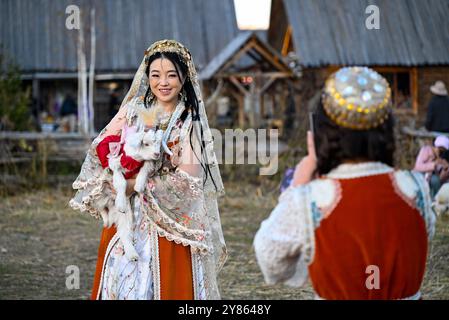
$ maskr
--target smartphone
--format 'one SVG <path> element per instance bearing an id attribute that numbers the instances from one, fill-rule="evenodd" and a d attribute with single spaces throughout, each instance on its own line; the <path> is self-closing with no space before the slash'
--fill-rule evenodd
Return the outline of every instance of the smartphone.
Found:
<path id="1" fill-rule="evenodd" d="M 315 138 L 315 113 L 313 112 L 309 112 L 309 129 L 312 133 Z"/>
<path id="2" fill-rule="evenodd" d="M 311 132 L 313 136 L 314 146 L 315 146 L 315 150 L 318 150 L 317 138 L 316 133 L 317 126 L 316 125 L 316 114 L 313 112 L 309 112 L 309 129 Z"/>

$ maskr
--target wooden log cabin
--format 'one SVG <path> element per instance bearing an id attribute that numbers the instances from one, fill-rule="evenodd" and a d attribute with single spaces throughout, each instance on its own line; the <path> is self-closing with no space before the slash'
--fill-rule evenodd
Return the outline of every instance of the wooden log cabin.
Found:
<path id="1" fill-rule="evenodd" d="M 128 89 L 146 48 L 155 41 L 162 39 L 175 39 L 186 45 L 192 53 L 197 69 L 201 70 L 238 32 L 233 0 L 199 0 L 189 1 L 179 0 L 171 1 L 149 0 L 2 0 L 0 4 L 0 51 L 10 57 L 19 66 L 24 86 L 32 86 L 33 106 L 35 114 L 45 112 L 56 117 L 63 97 L 69 93 L 76 99 L 77 93 L 77 49 L 78 31 L 66 29 L 67 9 L 68 5 L 77 5 L 81 12 L 86 48 L 87 68 L 90 63 L 90 10 L 95 7 L 96 45 L 96 54 L 94 108 L 95 130 L 101 130 L 111 117 L 109 110 L 113 91 L 116 95 L 116 103 L 121 101 Z"/>
<path id="2" fill-rule="evenodd" d="M 49 118 L 57 119 L 63 98 L 69 94 L 76 99 L 78 88 L 78 63 L 77 52 L 78 30 L 66 29 L 67 7 L 73 4 L 80 9 L 85 41 L 86 62 L 88 69 L 90 62 L 90 11 L 95 8 L 96 58 L 94 96 L 94 129 L 100 131 L 110 119 L 112 102 L 120 104 L 131 84 L 132 79 L 147 47 L 155 41 L 162 39 L 175 39 L 186 45 L 192 53 L 196 67 L 200 70 L 238 34 L 233 0 L 195 0 L 191 1 L 177 0 L 171 1 L 143 0 L 3 0 L 0 3 L 0 53 L 10 58 L 20 69 L 23 86 L 32 88 L 32 103 L 30 107 L 35 115 L 47 114 Z M 93 136 L 84 137 L 77 133 L 53 132 L 49 119 L 47 124 L 41 121 L 38 129 L 47 128 L 46 132 L 35 133 L 0 132 L 0 166 L 2 173 L 11 171 L 16 172 L 18 166 L 36 162 L 42 163 L 42 175 L 47 176 L 47 162 L 62 164 L 72 161 L 78 163 L 84 159 L 85 151 Z"/>
<path id="3" fill-rule="evenodd" d="M 299 81 L 301 87 L 298 107 L 312 100 L 323 84 L 324 80 L 330 73 L 343 66 L 362 65 L 371 67 L 383 74 L 391 84 L 396 113 L 410 115 L 416 120 L 416 127 L 421 126 L 425 117 L 427 105 L 432 95 L 429 88 L 435 81 L 441 80 L 449 87 L 449 1 L 445 0 L 379 0 L 373 1 L 360 0 L 272 0 L 270 23 L 267 38 L 269 44 L 285 56 L 294 55 L 302 68 L 303 77 Z M 372 14 L 369 5 L 376 5 L 379 13 L 379 29 L 367 29 L 366 22 Z"/>
<path id="4" fill-rule="evenodd" d="M 275 128 L 279 130 L 281 135 L 284 122 L 285 104 L 281 101 L 285 96 L 276 93 L 275 85 L 284 92 L 288 85 L 295 77 L 294 71 L 288 65 L 281 55 L 267 44 L 263 39 L 264 34 L 260 32 L 241 32 L 215 57 L 208 64 L 202 71 L 199 77 L 208 88 L 214 87 L 218 88 L 212 93 L 208 93 L 209 116 L 220 128 L 219 114 L 217 115 L 220 103 L 213 103 L 222 99 L 234 99 L 236 103 L 230 109 L 228 113 L 235 115 L 231 121 L 223 123 L 225 127 L 254 128 Z"/>

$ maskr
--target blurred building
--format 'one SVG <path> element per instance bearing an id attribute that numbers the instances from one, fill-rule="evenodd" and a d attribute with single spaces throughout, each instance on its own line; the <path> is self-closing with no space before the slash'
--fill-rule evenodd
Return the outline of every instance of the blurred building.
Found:
<path id="1" fill-rule="evenodd" d="M 284 55 L 295 58 L 302 69 L 302 78 L 300 82 L 300 106 L 317 99 L 316 94 L 322 86 L 324 80 L 330 73 L 343 66 L 358 65 L 370 66 L 384 75 L 391 84 L 395 106 L 398 113 L 415 115 L 422 119 L 425 115 L 427 104 L 431 96 L 429 88 L 436 80 L 442 80 L 449 85 L 449 0 L 379 0 L 373 1 L 363 0 L 272 0 L 270 27 L 268 31 L 268 43 Z M 374 5 L 378 8 L 379 18 L 379 29 L 370 29 L 374 12 L 369 5 Z"/>
<path id="2" fill-rule="evenodd" d="M 1 50 L 19 65 L 25 85 L 31 85 L 34 103 L 41 113 L 46 112 L 48 116 L 58 117 L 64 98 L 68 94 L 77 97 L 77 53 L 78 31 L 66 29 L 67 8 L 70 4 L 80 7 L 86 48 L 87 68 L 90 62 L 90 10 L 95 7 L 96 53 L 95 80 L 95 128 L 98 130 L 106 124 L 117 105 L 125 95 L 146 48 L 155 41 L 166 38 L 178 40 L 187 46 L 192 53 L 195 63 L 200 70 L 224 47 L 237 35 L 238 31 L 235 15 L 233 0 L 173 0 L 169 1 L 151 0 L 8 0 L 0 0 L 0 40 Z"/>

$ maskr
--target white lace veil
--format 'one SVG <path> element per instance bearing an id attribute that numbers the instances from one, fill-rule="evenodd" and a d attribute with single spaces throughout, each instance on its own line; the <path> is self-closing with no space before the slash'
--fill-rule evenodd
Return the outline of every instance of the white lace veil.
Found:
<path id="1" fill-rule="evenodd" d="M 224 263 L 227 255 L 222 231 L 217 202 L 217 197 L 224 194 L 224 188 L 213 146 L 212 134 L 209 126 L 204 103 L 198 79 L 198 75 L 191 55 L 188 49 L 177 41 L 171 40 L 163 40 L 153 43 L 145 52 L 145 56 L 135 76 L 130 89 L 122 104 L 127 102 L 136 97 L 143 97 L 148 89 L 148 77 L 145 72 L 147 65 L 148 58 L 155 53 L 173 52 L 177 53 L 186 64 L 188 68 L 188 75 L 195 91 L 199 106 L 199 121 L 191 121 L 197 137 L 201 137 L 201 130 L 204 148 L 203 157 L 204 164 L 207 164 L 210 172 L 204 184 L 204 197 L 207 217 L 212 234 L 214 253 L 214 258 L 217 270 L 220 270 Z"/>

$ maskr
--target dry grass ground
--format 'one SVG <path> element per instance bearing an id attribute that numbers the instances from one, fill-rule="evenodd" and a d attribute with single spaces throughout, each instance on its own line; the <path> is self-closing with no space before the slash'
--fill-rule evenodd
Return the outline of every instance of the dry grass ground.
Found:
<path id="1" fill-rule="evenodd" d="M 100 222 L 72 210 L 67 204 L 71 191 L 67 188 L 34 191 L 20 196 L 8 196 L 1 199 L 0 208 L 0 299 L 85 299 L 89 297 L 96 260 L 96 254 L 101 228 Z M 281 286 L 270 286 L 264 285 L 262 276 L 255 261 L 252 245 L 253 237 L 261 222 L 275 205 L 277 200 L 277 184 L 267 182 L 264 186 L 259 187 L 246 183 L 226 183 L 227 196 L 220 200 L 221 215 L 225 236 L 229 250 L 229 259 L 219 277 L 223 299 L 312 299 L 312 292 L 309 286 L 302 289 L 294 289 Z M 449 218 L 439 220 L 437 234 L 431 246 L 429 263 L 423 289 L 425 298 L 438 299 L 449 299 Z M 66 288 L 66 266 L 75 265 L 80 268 L 80 290 L 70 290 Z"/>

